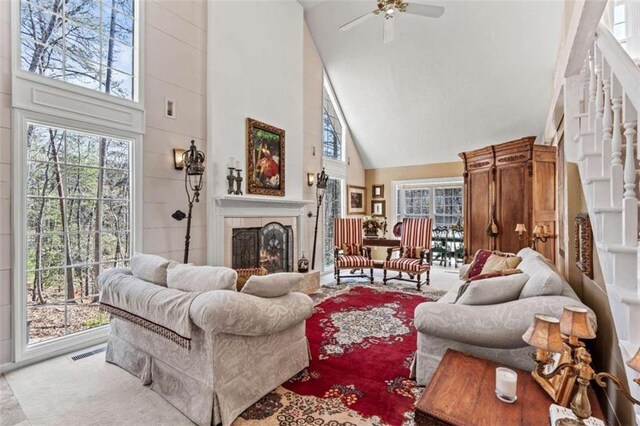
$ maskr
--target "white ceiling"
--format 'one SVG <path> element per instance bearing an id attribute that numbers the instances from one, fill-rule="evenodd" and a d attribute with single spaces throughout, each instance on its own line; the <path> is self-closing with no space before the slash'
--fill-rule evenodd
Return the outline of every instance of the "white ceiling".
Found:
<path id="1" fill-rule="evenodd" d="M 366 168 L 376 168 L 455 161 L 459 152 L 530 135 L 539 135 L 543 132 L 551 94 L 552 76 L 562 32 L 564 1 L 418 1 L 445 6 L 446 10 L 442 18 L 434 19 L 402 14 L 396 16 L 394 41 L 386 45 L 382 43 L 383 18 L 378 16 L 346 32 L 337 31 L 339 26 L 375 7 L 375 0 L 357 1 L 299 0 L 304 7 L 306 19 Z"/>

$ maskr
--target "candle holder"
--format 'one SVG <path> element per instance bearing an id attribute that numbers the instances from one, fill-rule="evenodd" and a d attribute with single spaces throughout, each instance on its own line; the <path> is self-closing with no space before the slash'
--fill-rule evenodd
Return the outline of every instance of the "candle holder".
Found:
<path id="1" fill-rule="evenodd" d="M 235 176 L 235 180 L 236 186 L 235 195 L 243 195 L 243 191 L 241 190 L 242 184 L 243 179 L 241 175 L 241 169 L 234 169 L 237 174 L 236 178 Z"/>
<path id="2" fill-rule="evenodd" d="M 234 188 L 233 190 L 235 178 L 233 174 L 233 173 L 235 169 L 234 167 L 228 167 L 229 173 L 226 177 L 228 182 L 228 194 L 233 194 L 234 192 Z"/>

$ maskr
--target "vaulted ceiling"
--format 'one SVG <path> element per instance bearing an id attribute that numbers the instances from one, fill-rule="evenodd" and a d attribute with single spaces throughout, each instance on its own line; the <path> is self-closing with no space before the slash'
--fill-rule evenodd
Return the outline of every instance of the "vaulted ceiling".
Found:
<path id="1" fill-rule="evenodd" d="M 383 18 L 379 15 L 346 32 L 337 31 L 339 26 L 375 8 L 375 0 L 342 1 L 320 0 L 299 0 L 305 9 L 305 17 L 366 168 L 376 168 L 455 161 L 459 152 L 530 135 L 540 135 L 543 130 L 550 100 L 554 67 L 563 29 L 564 1 L 511 0 L 507 1 L 434 1 L 429 3 L 446 7 L 444 15 L 438 19 L 396 13 L 395 38 L 390 44 L 383 44 Z"/>

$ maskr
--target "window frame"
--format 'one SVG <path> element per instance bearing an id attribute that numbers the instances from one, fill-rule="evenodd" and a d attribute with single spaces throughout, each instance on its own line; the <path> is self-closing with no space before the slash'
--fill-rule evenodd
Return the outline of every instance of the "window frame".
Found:
<path id="1" fill-rule="evenodd" d="M 402 214 L 398 214 L 398 207 L 402 201 L 398 197 L 398 191 L 401 189 L 407 189 L 413 187 L 416 189 L 430 189 L 429 197 L 430 201 L 429 208 L 429 216 L 432 220 L 435 228 L 435 193 L 436 188 L 443 188 L 460 187 L 462 190 L 463 203 L 464 205 L 464 181 L 462 177 L 451 177 L 449 178 L 435 178 L 408 180 L 400 180 L 391 182 L 393 190 L 392 195 L 392 214 L 394 224 L 401 221 Z M 461 216 L 464 220 L 464 207 Z"/>
<path id="2" fill-rule="evenodd" d="M 324 93 L 322 99 L 321 111 L 322 117 L 322 128 L 321 130 L 323 135 L 322 140 L 322 157 L 324 161 L 330 161 L 342 163 L 347 163 L 346 156 L 347 158 L 346 141 L 347 124 L 331 83 L 325 70 L 323 73 L 323 88 L 327 93 L 336 113 L 338 120 L 341 125 L 341 158 L 337 159 L 324 156 Z"/>
<path id="3" fill-rule="evenodd" d="M 16 94 L 20 95 L 22 86 L 27 89 L 34 84 L 41 85 L 61 94 L 75 93 L 98 103 L 108 103 L 144 112 L 144 78 L 140 77 L 145 75 L 144 55 L 140 53 L 144 51 L 144 2 L 140 0 L 134 0 L 134 17 L 133 52 L 134 59 L 133 64 L 133 82 L 134 98 L 130 100 L 111 95 L 64 81 L 43 76 L 21 69 L 21 60 L 20 6 L 22 0 L 11 0 L 11 35 L 12 85 Z"/>
<path id="4" fill-rule="evenodd" d="M 81 348 L 104 342 L 109 335 L 109 326 L 102 326 L 28 345 L 26 336 L 27 314 L 27 290 L 25 284 L 27 277 L 26 259 L 27 239 L 27 188 L 28 158 L 27 145 L 25 140 L 27 127 L 30 123 L 67 129 L 73 131 L 91 133 L 111 137 L 131 140 L 132 146 L 130 152 L 130 204 L 131 253 L 140 250 L 142 239 L 142 213 L 143 201 L 142 197 L 143 159 L 142 134 L 132 131 L 121 130 L 31 111 L 13 108 L 13 141 L 12 166 L 13 192 L 12 196 L 13 232 L 13 324 L 14 362 L 19 363 L 36 361 Z"/>

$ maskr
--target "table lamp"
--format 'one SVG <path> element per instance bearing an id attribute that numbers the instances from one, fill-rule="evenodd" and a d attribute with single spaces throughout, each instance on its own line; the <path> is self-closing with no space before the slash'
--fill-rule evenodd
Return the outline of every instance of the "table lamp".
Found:
<path id="1" fill-rule="evenodd" d="M 561 333 L 568 337 L 568 344 L 573 348 L 584 346 L 584 344 L 577 339 L 594 339 L 596 334 L 588 317 L 588 312 L 586 308 L 575 306 L 565 306 L 560 321 L 560 329 Z"/>
<path id="2" fill-rule="evenodd" d="M 560 353 L 564 350 L 562 337 L 560 329 L 560 321 L 556 318 L 546 315 L 540 314 L 536 314 L 532 323 L 523 336 L 523 340 L 530 345 L 536 348 L 536 355 L 535 359 L 538 364 L 549 364 L 552 360 L 551 353 Z"/>
<path id="3" fill-rule="evenodd" d="M 638 372 L 640 372 L 640 348 L 635 355 L 634 357 L 629 360 L 628 359 L 627 365 L 634 370 Z M 640 385 L 640 377 L 639 377 L 635 379 L 634 378 L 634 382 Z"/>

